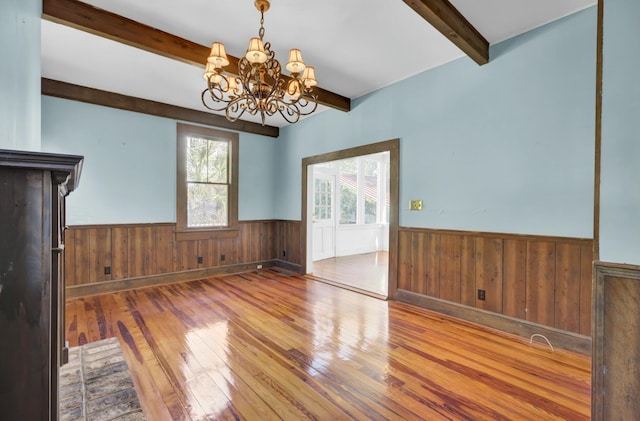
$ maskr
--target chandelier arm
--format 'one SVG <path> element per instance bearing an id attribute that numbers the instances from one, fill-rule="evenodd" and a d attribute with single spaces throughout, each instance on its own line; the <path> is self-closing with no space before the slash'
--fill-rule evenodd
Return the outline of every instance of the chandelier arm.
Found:
<path id="1" fill-rule="evenodd" d="M 227 107 L 229 101 L 225 101 L 224 99 L 218 100 L 213 97 L 209 88 L 207 88 L 202 91 L 201 99 L 204 106 L 209 109 L 213 111 L 224 111 Z M 214 103 L 218 103 L 222 102 L 222 103 L 219 109 L 214 106 L 209 104 L 210 101 L 214 101 Z"/>
<path id="2" fill-rule="evenodd" d="M 227 102 L 224 97 L 224 92 L 221 87 L 220 87 L 210 84 L 208 88 L 207 89 L 212 100 L 216 102 Z"/>
<path id="3" fill-rule="evenodd" d="M 216 103 L 230 103 L 235 97 L 230 87 L 229 77 L 221 74 L 213 75 L 209 78 L 207 88 L 203 92 L 201 98 L 205 107 L 216 111 L 220 111 L 224 110 L 225 105 L 221 108 L 217 108 L 207 105 L 206 96 L 205 92 L 209 93 L 209 98 Z M 214 82 L 214 76 L 220 77 L 220 81 L 217 83 Z"/>
<path id="4" fill-rule="evenodd" d="M 228 106 L 224 109 L 226 118 L 230 121 L 233 122 L 237 121 L 249 108 L 242 102 L 247 100 L 242 96 L 233 99 L 229 102 Z"/>
<path id="5" fill-rule="evenodd" d="M 277 108 L 277 102 L 283 102 L 284 94 L 284 90 L 283 92 L 282 85 L 284 84 L 284 80 L 278 77 L 273 84 L 270 90 L 268 97 L 270 102 L 275 102 Z M 273 115 L 277 111 L 273 110 L 269 115 Z"/>
<path id="6" fill-rule="evenodd" d="M 316 95 L 307 95 L 305 94 L 300 97 L 297 102 L 298 106 L 301 115 L 307 115 L 311 114 L 316 111 L 318 104 Z M 306 110 L 309 106 L 313 107 L 309 110 Z"/>
<path id="7" fill-rule="evenodd" d="M 265 50 L 268 54 L 268 59 L 263 65 L 266 76 L 272 80 L 272 84 L 265 80 L 263 84 L 269 88 L 269 93 L 262 99 L 269 99 L 273 97 L 277 97 L 280 90 L 283 84 L 283 80 L 281 77 L 281 65 L 275 58 L 275 53 L 270 48 L 270 43 L 265 43 Z M 259 90 L 261 96 L 265 92 Z"/>
<path id="8" fill-rule="evenodd" d="M 293 124 L 299 120 L 300 116 L 300 111 L 295 104 L 291 104 L 283 103 L 285 105 L 282 107 L 278 107 L 278 111 L 280 114 L 288 123 Z M 286 109 L 286 113 L 284 112 Z"/>

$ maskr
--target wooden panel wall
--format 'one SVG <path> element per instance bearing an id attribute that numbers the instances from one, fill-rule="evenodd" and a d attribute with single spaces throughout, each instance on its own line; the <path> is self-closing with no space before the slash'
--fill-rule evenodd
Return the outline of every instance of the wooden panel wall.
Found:
<path id="1" fill-rule="evenodd" d="M 301 221 L 281 220 L 276 221 L 276 242 L 275 258 L 295 265 L 302 265 L 301 246 L 300 242 L 301 236 Z"/>
<path id="2" fill-rule="evenodd" d="M 244 263 L 276 259 L 276 229 L 285 224 L 278 221 L 248 221 L 239 223 L 239 233 L 237 237 L 208 240 L 175 241 L 174 234 L 175 224 L 112 225 L 92 226 L 72 226 L 66 231 L 65 264 L 67 286 L 87 285 L 104 281 L 132 278 Z M 110 274 L 105 274 L 105 267 L 110 267 Z M 198 263 L 198 257 L 202 257 L 202 263 Z"/>
<path id="3" fill-rule="evenodd" d="M 509 316 L 588 336 L 591 334 L 591 318 L 592 240 L 568 238 L 485 233 L 477 233 L 411 228 L 401 228 L 399 234 L 398 288 L 404 290 Z M 485 300 L 478 300 L 478 289 L 484 289 L 486 296 Z"/>
<path id="4" fill-rule="evenodd" d="M 592 420 L 636 420 L 640 419 L 640 345 L 640 266 L 596 262 L 594 266 L 595 282 L 592 364 Z"/>

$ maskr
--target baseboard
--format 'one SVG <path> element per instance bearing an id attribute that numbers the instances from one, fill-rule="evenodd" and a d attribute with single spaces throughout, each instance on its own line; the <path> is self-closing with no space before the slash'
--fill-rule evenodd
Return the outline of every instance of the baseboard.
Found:
<path id="1" fill-rule="evenodd" d="M 540 334 L 545 336 L 555 348 L 559 348 L 586 355 L 591 355 L 592 342 L 590 337 L 538 324 L 515 318 L 467 306 L 442 300 L 403 290 L 397 290 L 394 299 L 418 306 L 454 317 L 520 336 L 528 339 L 534 334 Z"/>
<path id="2" fill-rule="evenodd" d="M 282 268 L 299 274 L 302 274 L 302 269 L 301 265 L 278 259 L 274 259 L 272 262 L 274 266 Z"/>
<path id="3" fill-rule="evenodd" d="M 344 289 L 352 291 L 378 299 L 385 301 L 389 300 L 387 296 L 376 293 L 359 288 L 348 285 L 344 283 L 332 281 L 333 280 L 326 279 L 311 275 L 306 275 L 307 278 L 311 278 L 319 282 L 321 282 Z"/>
<path id="4" fill-rule="evenodd" d="M 96 283 L 65 287 L 66 298 L 75 298 L 139 288 L 154 286 L 172 283 L 206 278 L 221 275 L 239 273 L 256 270 L 260 264 L 263 268 L 271 267 L 275 265 L 274 260 L 263 261 L 199 269 L 146 276 L 107 281 Z"/>

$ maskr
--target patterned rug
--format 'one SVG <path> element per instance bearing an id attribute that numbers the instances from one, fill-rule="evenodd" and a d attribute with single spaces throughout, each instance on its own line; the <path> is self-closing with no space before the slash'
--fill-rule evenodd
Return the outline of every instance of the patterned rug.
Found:
<path id="1" fill-rule="evenodd" d="M 102 421 L 117 420 L 145 420 L 135 388 L 117 338 L 112 338 L 69 349 L 69 363 L 60 368 L 60 420 Z"/>

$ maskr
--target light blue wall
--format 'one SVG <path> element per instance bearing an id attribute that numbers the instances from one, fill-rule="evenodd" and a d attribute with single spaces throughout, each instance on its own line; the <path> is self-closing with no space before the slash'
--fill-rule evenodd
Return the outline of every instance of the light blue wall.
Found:
<path id="1" fill-rule="evenodd" d="M 0 9 L 0 148 L 26 150 L 40 150 L 40 61 L 40 34 L 41 0 L 2 0 Z"/>
<path id="2" fill-rule="evenodd" d="M 240 139 L 240 219 L 300 219 L 301 189 L 301 161 L 304 157 L 394 138 L 401 138 L 401 225 L 406 226 L 580 237 L 592 237 L 595 56 L 596 10 L 592 8 L 492 47 L 492 63 L 479 67 L 466 57 L 354 100 L 351 113 L 328 110 L 282 130 L 279 140 L 243 134 Z M 43 96 L 42 103 L 42 142 L 44 150 L 84 154 L 86 161 L 80 189 L 69 200 L 69 224 L 175 222 L 175 121 Z M 407 206 L 410 199 L 424 199 L 425 211 L 409 212 Z"/>
<path id="3" fill-rule="evenodd" d="M 466 57 L 395 84 L 354 101 L 352 112 L 347 114 L 330 110 L 282 130 L 277 146 L 280 159 L 277 178 L 284 182 L 277 192 L 276 215 L 283 219 L 299 219 L 301 206 L 301 159 L 307 156 L 400 137 L 400 205 L 400 225 L 405 226 L 581 237 L 592 237 L 596 34 L 596 9 L 591 8 L 492 47 L 490 64 L 480 67 Z M 409 212 L 408 205 L 410 199 L 424 199 L 425 211 Z"/>
<path id="4" fill-rule="evenodd" d="M 603 91 L 601 185 L 600 256 L 600 260 L 614 262 L 640 264 L 640 46 L 640 2 L 636 0 L 605 0 L 604 5 L 603 60 Z"/>
<path id="5" fill-rule="evenodd" d="M 158 117 L 44 96 L 42 100 L 42 149 L 46 151 L 84 155 L 85 159 L 80 188 L 69 196 L 67 207 L 67 223 L 71 225 L 78 224 L 101 224 L 175 222 L 176 204 L 176 121 Z M 240 139 L 239 220 L 271 219 L 274 213 L 273 191 L 274 187 L 275 157 L 274 139 L 242 133 Z"/>

